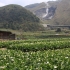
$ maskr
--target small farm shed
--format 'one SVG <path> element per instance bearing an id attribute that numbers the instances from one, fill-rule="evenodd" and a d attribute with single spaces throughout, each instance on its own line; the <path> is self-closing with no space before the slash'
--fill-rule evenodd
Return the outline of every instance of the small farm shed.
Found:
<path id="1" fill-rule="evenodd" d="M 11 40 L 15 40 L 15 34 L 11 34 L 13 33 L 9 31 L 0 31 L 0 39 L 6 39 Z"/>

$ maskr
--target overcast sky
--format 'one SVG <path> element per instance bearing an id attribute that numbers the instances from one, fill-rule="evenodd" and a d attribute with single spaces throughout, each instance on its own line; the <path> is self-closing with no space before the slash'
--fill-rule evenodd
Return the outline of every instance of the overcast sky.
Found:
<path id="1" fill-rule="evenodd" d="M 43 2 L 52 1 L 56 1 L 54 0 L 0 0 L 0 7 L 3 6 L 10 4 L 17 4 L 23 6 L 25 6 L 31 4 Z"/>

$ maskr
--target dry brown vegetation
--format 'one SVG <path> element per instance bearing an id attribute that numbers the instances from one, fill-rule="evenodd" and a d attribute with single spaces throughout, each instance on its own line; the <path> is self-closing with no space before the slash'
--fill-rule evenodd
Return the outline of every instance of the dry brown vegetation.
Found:
<path id="1" fill-rule="evenodd" d="M 58 4 L 56 12 L 54 16 L 54 22 L 55 24 L 59 24 L 64 25 L 62 24 L 67 25 L 69 25 L 70 23 L 70 0 L 63 0 Z"/>

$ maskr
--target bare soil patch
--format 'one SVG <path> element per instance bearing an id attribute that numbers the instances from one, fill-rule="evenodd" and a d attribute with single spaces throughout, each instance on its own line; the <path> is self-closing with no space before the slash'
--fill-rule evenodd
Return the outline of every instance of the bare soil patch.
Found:
<path id="1" fill-rule="evenodd" d="M 7 50 L 7 48 L 0 48 L 0 50 Z"/>

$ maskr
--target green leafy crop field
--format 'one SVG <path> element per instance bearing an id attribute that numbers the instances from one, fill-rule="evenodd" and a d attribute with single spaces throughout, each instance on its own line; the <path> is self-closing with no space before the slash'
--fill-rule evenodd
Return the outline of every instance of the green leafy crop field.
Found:
<path id="1" fill-rule="evenodd" d="M 36 40 L 38 39 L 30 40 L 23 40 L 7 41 L 0 41 L 0 70 L 70 70 L 70 39 L 68 38 L 63 38 L 55 39 L 57 38 L 53 38 L 51 39 L 40 39 Z"/>

